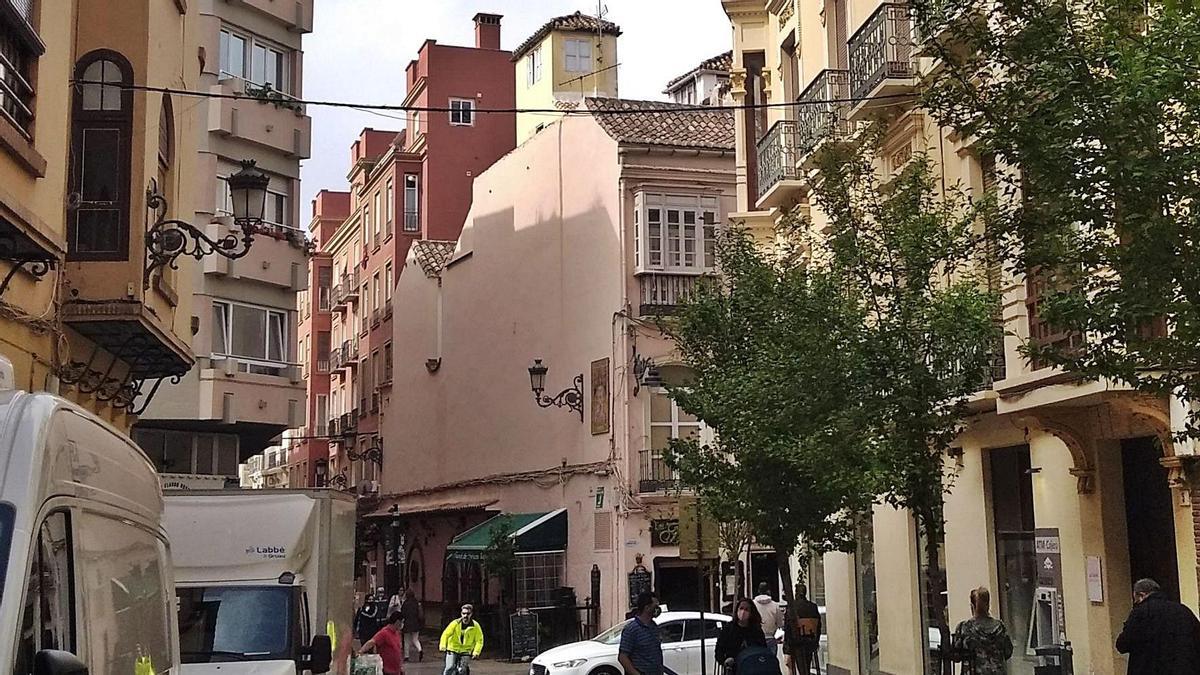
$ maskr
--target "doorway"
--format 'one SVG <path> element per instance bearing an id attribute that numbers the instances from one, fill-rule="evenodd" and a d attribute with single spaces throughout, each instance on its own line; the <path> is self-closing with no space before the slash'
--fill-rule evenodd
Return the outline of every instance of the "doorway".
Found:
<path id="1" fill-rule="evenodd" d="M 1037 657 L 1029 648 L 1033 601 L 1037 584 L 1037 563 L 1035 551 L 1035 521 L 1030 450 L 1028 444 L 987 450 L 987 463 L 996 551 L 996 563 L 999 586 L 995 595 L 999 605 L 1000 617 L 1005 623 L 1016 647 L 1008 671 L 1014 675 L 1034 675 Z"/>
<path id="2" fill-rule="evenodd" d="M 1158 582 L 1167 596 L 1175 600 L 1179 599 L 1179 585 L 1174 518 L 1171 490 L 1167 483 L 1168 471 L 1159 462 L 1161 454 L 1153 437 L 1122 439 L 1123 480 L 1131 580 L 1150 578 Z"/>
<path id="3" fill-rule="evenodd" d="M 698 584 L 698 568 L 695 561 L 676 558 L 655 558 L 654 563 L 654 577 L 655 591 L 660 602 L 670 610 L 687 610 L 696 611 L 701 609 L 699 601 L 701 594 Z M 709 574 L 704 587 L 704 611 L 712 611 L 714 599 L 719 591 L 714 587 L 712 575 Z"/>
<path id="4" fill-rule="evenodd" d="M 746 596 L 755 597 L 759 592 L 760 583 L 766 583 L 768 587 L 768 594 L 774 599 L 778 601 L 782 599 L 780 592 L 780 572 L 777 553 L 772 551 L 768 552 L 751 552 L 751 584 L 746 590 Z"/>

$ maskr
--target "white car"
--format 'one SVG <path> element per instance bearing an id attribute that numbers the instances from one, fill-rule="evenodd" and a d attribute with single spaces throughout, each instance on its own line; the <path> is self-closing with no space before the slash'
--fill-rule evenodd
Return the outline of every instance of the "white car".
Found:
<path id="1" fill-rule="evenodd" d="M 724 624 L 732 619 L 726 615 L 705 613 L 702 624 L 698 611 L 665 611 L 656 619 L 662 644 L 664 665 L 667 670 L 682 675 L 699 675 L 701 668 L 700 639 L 703 631 L 709 675 L 717 675 L 714 669 L 716 640 Z M 537 656 L 532 662 L 528 675 L 622 675 L 623 671 L 618 661 L 618 651 L 622 631 L 628 620 L 619 623 L 590 640 L 567 644 L 549 650 Z"/>

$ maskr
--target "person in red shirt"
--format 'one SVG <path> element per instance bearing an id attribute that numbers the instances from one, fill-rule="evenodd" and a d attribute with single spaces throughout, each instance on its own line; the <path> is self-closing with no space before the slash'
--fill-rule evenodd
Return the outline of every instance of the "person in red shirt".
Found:
<path id="1" fill-rule="evenodd" d="M 400 611 L 393 611 L 388 616 L 386 625 L 382 628 L 359 650 L 359 654 L 375 652 L 382 658 L 384 675 L 403 675 L 404 652 L 402 636 L 403 620 Z"/>

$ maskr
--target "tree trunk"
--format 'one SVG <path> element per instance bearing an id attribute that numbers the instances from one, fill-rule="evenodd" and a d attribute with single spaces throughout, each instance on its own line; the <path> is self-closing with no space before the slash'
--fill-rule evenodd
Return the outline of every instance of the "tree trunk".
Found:
<path id="1" fill-rule="evenodd" d="M 940 644 L 938 652 L 939 668 L 942 675 L 953 675 L 953 662 L 947 657 L 951 644 L 951 638 L 947 614 L 947 600 L 941 581 L 943 577 L 938 552 L 938 540 L 935 535 L 941 528 L 932 528 L 931 515 L 920 516 L 920 525 L 925 534 L 926 578 L 926 593 L 929 613 L 935 622 L 940 636 Z M 921 630 L 926 633 L 926 627 L 922 625 Z M 925 642 L 924 634 L 921 642 Z"/>
<path id="2" fill-rule="evenodd" d="M 789 607 L 793 606 L 794 591 L 791 564 L 791 551 L 783 551 L 776 549 L 778 555 L 780 575 L 782 579 L 781 595 Z"/>

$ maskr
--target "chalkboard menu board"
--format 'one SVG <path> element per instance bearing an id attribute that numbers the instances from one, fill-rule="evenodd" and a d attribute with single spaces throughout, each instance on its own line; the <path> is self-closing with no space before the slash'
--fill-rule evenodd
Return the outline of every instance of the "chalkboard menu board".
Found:
<path id="1" fill-rule="evenodd" d="M 650 592 L 652 589 L 652 574 L 644 567 L 640 565 L 628 574 L 629 580 L 630 608 L 634 607 L 638 595 L 643 592 Z"/>
<path id="2" fill-rule="evenodd" d="M 510 626 L 511 658 L 516 659 L 537 657 L 538 653 L 538 618 L 537 614 L 530 612 L 528 613 L 517 613 L 510 615 Z"/>

